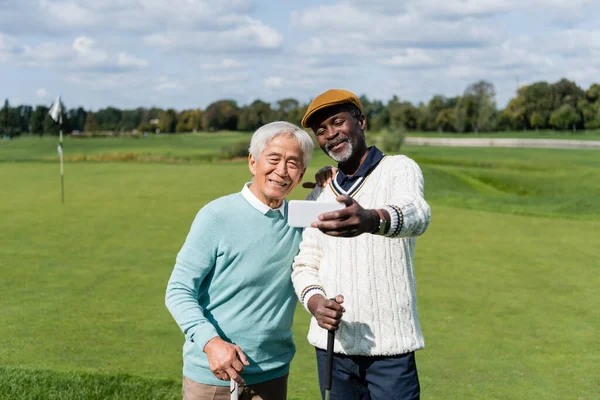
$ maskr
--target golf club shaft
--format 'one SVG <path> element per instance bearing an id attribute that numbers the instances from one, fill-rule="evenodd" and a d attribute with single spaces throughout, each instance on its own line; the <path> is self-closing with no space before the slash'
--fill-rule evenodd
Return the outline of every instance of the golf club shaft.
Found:
<path id="1" fill-rule="evenodd" d="M 334 348 L 335 330 L 329 330 L 327 340 L 327 347 L 326 370 L 326 378 L 325 385 L 326 399 L 329 399 L 332 382 L 332 369 Z"/>
<path id="2" fill-rule="evenodd" d="M 233 380 L 231 380 L 230 383 L 230 400 L 238 400 L 239 396 L 238 383 Z"/>

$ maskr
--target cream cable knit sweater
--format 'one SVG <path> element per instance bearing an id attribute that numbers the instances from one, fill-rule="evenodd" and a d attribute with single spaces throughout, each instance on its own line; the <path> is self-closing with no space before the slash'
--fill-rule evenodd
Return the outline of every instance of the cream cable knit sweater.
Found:
<path id="1" fill-rule="evenodd" d="M 426 232 L 430 218 L 430 209 L 423 197 L 424 182 L 421 170 L 414 161 L 405 156 L 387 156 L 372 172 L 354 198 L 363 208 L 381 208 L 386 205 L 395 205 L 400 207 L 404 216 L 404 224 L 398 236 L 392 238 L 366 233 L 354 238 L 335 238 L 323 234 L 315 228 L 305 228 L 299 253 L 294 260 L 292 278 L 296 292 L 300 298 L 304 289 L 312 285 L 319 285 L 323 287 L 328 298 L 342 293 L 345 299 L 343 305 L 346 310 L 335 340 L 334 352 L 351 355 L 394 355 L 407 353 L 424 347 L 424 340 L 420 327 L 416 302 L 416 292 L 413 259 L 416 237 Z M 307 338 L 311 344 L 322 349 L 326 349 L 327 331 L 319 327 L 313 316 Z M 325 188 L 316 187 L 307 198 L 319 201 L 335 201 L 335 195 L 329 186 Z M 319 292 L 313 290 L 305 296 L 304 307 L 311 296 Z"/>

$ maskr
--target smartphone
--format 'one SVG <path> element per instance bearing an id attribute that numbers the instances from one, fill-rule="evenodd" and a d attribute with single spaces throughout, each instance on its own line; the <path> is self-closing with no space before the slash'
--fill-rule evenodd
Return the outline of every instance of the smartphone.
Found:
<path id="1" fill-rule="evenodd" d="M 294 227 L 310 227 L 312 223 L 318 221 L 318 216 L 325 213 L 342 209 L 345 207 L 345 203 L 335 202 L 324 202 L 300 200 L 290 200 L 288 206 L 288 225 Z"/>

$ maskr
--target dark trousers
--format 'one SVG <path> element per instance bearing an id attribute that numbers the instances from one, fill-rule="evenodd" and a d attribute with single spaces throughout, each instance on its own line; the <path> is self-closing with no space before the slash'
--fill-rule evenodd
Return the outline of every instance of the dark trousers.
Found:
<path id="1" fill-rule="evenodd" d="M 331 400 L 420 400 L 420 388 L 414 352 L 396 356 L 350 356 L 334 353 L 332 369 L 332 377 Z M 320 388 L 323 399 L 325 396 L 326 350 L 316 349 L 317 362 Z"/>

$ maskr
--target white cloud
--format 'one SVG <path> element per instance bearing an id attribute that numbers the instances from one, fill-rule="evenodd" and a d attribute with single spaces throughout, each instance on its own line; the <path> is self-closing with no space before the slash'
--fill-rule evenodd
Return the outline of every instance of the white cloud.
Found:
<path id="1" fill-rule="evenodd" d="M 435 17 L 450 18 L 481 17 L 494 15 L 511 11 L 518 7 L 518 3 L 512 0 L 417 0 L 410 1 L 409 10 L 416 14 L 427 15 Z"/>
<path id="2" fill-rule="evenodd" d="M 576 55 L 596 50 L 600 50 L 600 30 L 567 29 L 558 33 L 551 34 L 544 42 L 544 47 L 556 55 L 556 52 L 568 55 L 576 54 Z"/>
<path id="3" fill-rule="evenodd" d="M 143 40 L 146 44 L 162 48 L 166 50 L 201 50 L 203 54 L 212 53 L 247 53 L 255 51 L 271 51 L 280 49 L 283 42 L 283 36 L 276 30 L 258 20 L 247 17 L 238 18 L 238 24 L 229 28 L 216 31 L 190 31 L 174 30 L 162 33 L 155 33 L 145 36 Z"/>
<path id="4" fill-rule="evenodd" d="M 63 25 L 73 27 L 92 25 L 96 22 L 96 15 L 90 9 L 86 8 L 84 4 L 79 4 L 74 1 L 60 1 L 40 0 L 39 5 L 39 11 L 46 16 L 47 19 L 56 25 Z M 31 9 L 31 11 L 35 11 L 35 9 Z"/>
<path id="5" fill-rule="evenodd" d="M 156 81 L 154 85 L 154 90 L 161 92 L 176 90 L 182 90 L 183 88 L 182 84 L 178 81 L 165 76 L 160 76 Z"/>
<path id="6" fill-rule="evenodd" d="M 348 0 L 337 4 L 340 6 L 350 5 L 364 12 L 375 13 L 386 15 L 395 14 L 407 14 L 437 19 L 452 19 L 485 18 L 513 12 L 522 12 L 528 10 L 535 11 L 538 17 L 554 19 L 557 15 L 569 20 L 580 18 L 585 15 L 586 7 L 593 5 L 593 0 L 574 0 L 570 1 L 558 0 L 531 0 L 526 2 L 519 0 L 408 0 L 404 1 L 390 0 Z"/>
<path id="7" fill-rule="evenodd" d="M 273 76 L 275 77 L 270 77 L 264 80 L 264 86 L 268 89 L 281 89 L 284 87 L 284 83 L 282 78 L 277 76 Z"/>
<path id="8" fill-rule="evenodd" d="M 441 60 L 436 60 L 431 51 L 420 49 L 408 48 L 400 55 L 395 55 L 392 57 L 381 61 L 382 64 L 387 66 L 407 68 L 424 67 L 430 67 L 440 65 Z"/>
<path id="9" fill-rule="evenodd" d="M 365 29 L 373 23 L 372 16 L 368 8 L 357 7 L 351 4 L 342 3 L 331 5 L 323 5 L 306 9 L 301 12 L 293 12 L 291 15 L 292 23 L 302 28 L 320 30 L 318 31 L 327 30 L 351 31 L 355 29 Z"/>
<path id="10" fill-rule="evenodd" d="M 64 0 L 21 0 L 20 7 L 9 8 L 4 12 L 0 12 L 0 24 L 7 32 L 29 34 L 51 33 L 56 34 L 70 34 L 75 29 L 83 30 L 90 35 L 97 31 L 106 32 L 108 27 L 114 33 L 148 34 L 157 30 L 157 26 L 162 30 L 171 30 L 191 32 L 208 31 L 218 31 L 224 29 L 232 29 L 241 24 L 239 19 L 247 17 L 254 7 L 252 1 L 242 0 L 216 1 L 204 0 L 106 0 L 102 1 Z M 24 24 L 25 19 L 28 23 Z"/>
<path id="11" fill-rule="evenodd" d="M 249 78 L 249 74 L 245 73 L 230 73 L 218 75 L 211 75 L 204 78 L 204 81 L 211 83 L 219 83 L 217 84 L 226 83 L 241 83 L 245 81 Z"/>
<path id="12" fill-rule="evenodd" d="M 7 62 L 14 57 L 20 55 L 24 50 L 23 46 L 19 46 L 16 41 L 11 37 L 4 35 L 0 31 L 0 62 Z"/>
<path id="13" fill-rule="evenodd" d="M 40 99 L 44 99 L 48 98 L 50 94 L 49 93 L 45 88 L 41 88 L 36 91 L 36 97 Z"/>
<path id="14" fill-rule="evenodd" d="M 304 102 L 329 87 L 342 87 L 385 101 L 395 94 L 404 100 L 426 101 L 436 92 L 452 96 L 462 93 L 467 85 L 478 79 L 486 79 L 495 83 L 500 105 L 513 95 L 517 81 L 522 84 L 542 80 L 554 82 L 562 77 L 574 79 L 583 87 L 600 77 L 600 33 L 595 20 L 600 4 L 592 0 L 533 0 L 526 2 L 514 0 L 325 0 L 320 3 L 291 0 L 288 7 L 271 7 L 255 0 L 105 0 L 101 2 L 77 0 L 0 0 L 0 62 L 25 85 L 15 85 L 12 81 L 0 82 L 8 98 L 29 94 L 32 103 L 39 87 L 48 87 L 41 78 L 78 90 L 85 103 L 144 105 L 175 107 L 183 105 L 202 106 L 222 98 L 275 100 L 290 96 Z"/>
<path id="15" fill-rule="evenodd" d="M 145 68 L 149 65 L 147 60 L 142 59 L 128 54 L 124 52 L 119 52 L 117 58 L 117 65 L 121 67 L 134 69 Z"/>
<path id="16" fill-rule="evenodd" d="M 303 12 L 294 14 L 291 21 L 300 29 L 305 29 L 308 33 L 317 32 L 299 45 L 300 51 L 307 54 L 326 53 L 347 54 L 380 51 L 410 47 L 420 47 L 437 48 L 446 47 L 461 48 L 482 46 L 494 41 L 494 33 L 485 25 L 467 21 L 433 20 L 413 12 L 394 14 L 379 13 L 345 4 L 337 6 L 323 6 L 316 8 L 305 9 Z"/>
<path id="17" fill-rule="evenodd" d="M 95 41 L 90 38 L 83 36 L 76 38 L 73 43 L 73 48 L 76 52 L 84 54 L 90 54 L 95 44 Z"/>
<path id="18" fill-rule="evenodd" d="M 55 68 L 67 71 L 89 71 L 120 72 L 131 70 L 137 70 L 149 66 L 147 61 L 122 51 L 115 55 L 97 46 L 96 41 L 86 36 L 76 37 L 70 45 L 56 42 L 45 42 L 35 45 L 19 44 L 16 39 L 0 35 L 0 60 L 30 67 Z"/>
<path id="19" fill-rule="evenodd" d="M 217 69 L 221 70 L 240 69 L 246 67 L 248 64 L 232 58 L 225 58 L 215 63 L 209 63 L 201 64 L 200 67 L 204 69 Z"/>

